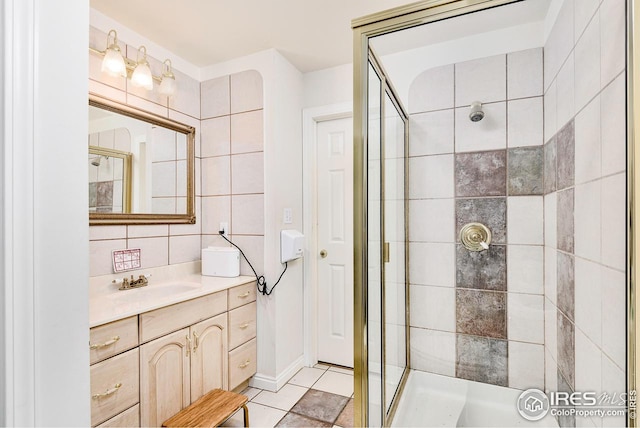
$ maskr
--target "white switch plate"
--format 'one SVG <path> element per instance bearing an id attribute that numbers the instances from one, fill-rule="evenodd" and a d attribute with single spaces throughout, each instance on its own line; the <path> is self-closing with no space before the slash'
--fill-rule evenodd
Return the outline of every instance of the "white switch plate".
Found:
<path id="1" fill-rule="evenodd" d="M 284 224 L 290 224 L 293 222 L 292 219 L 292 209 L 290 208 L 285 208 L 284 211 L 283 220 Z"/>

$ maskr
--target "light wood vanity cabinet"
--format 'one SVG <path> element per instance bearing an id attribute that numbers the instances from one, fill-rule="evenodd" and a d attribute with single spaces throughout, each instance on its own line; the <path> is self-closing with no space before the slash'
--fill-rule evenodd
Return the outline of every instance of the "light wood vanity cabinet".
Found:
<path id="1" fill-rule="evenodd" d="M 256 302 L 255 283 L 251 282 L 226 290 L 158 309 L 91 329 L 92 345 L 94 340 L 113 341 L 114 336 L 121 336 L 118 340 L 102 348 L 95 358 L 92 349 L 91 360 L 92 394 L 96 394 L 94 387 L 94 368 L 100 366 L 101 379 L 106 378 L 105 385 L 119 382 L 117 363 L 130 354 L 127 372 L 135 381 L 134 401 L 127 394 L 127 400 L 117 399 L 109 406 L 102 404 L 96 412 L 92 404 L 92 426 L 154 426 L 160 426 L 162 422 L 212 389 L 219 388 L 233 390 L 256 373 Z M 123 396 L 124 386 L 120 386 L 112 398 Z M 98 390 L 104 393 L 107 389 L 102 384 Z M 113 355 L 132 348 L 123 354 Z"/>

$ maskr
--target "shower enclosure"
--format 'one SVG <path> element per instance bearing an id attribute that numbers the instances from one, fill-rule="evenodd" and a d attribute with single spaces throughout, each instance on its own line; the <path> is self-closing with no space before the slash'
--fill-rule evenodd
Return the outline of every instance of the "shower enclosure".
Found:
<path id="1" fill-rule="evenodd" d="M 581 404 L 561 408 L 551 399 L 551 407 L 527 420 L 516 403 L 532 389 L 543 391 L 551 398 L 557 393 L 623 394 L 635 390 L 635 289 L 630 277 L 636 238 L 628 224 L 633 212 L 633 135 L 633 96 L 633 50 L 627 59 L 625 43 L 632 33 L 633 2 L 618 0 L 591 2 L 568 0 L 430 0 L 354 20 L 354 79 L 355 407 L 356 426 L 572 426 L 580 425 L 635 426 L 626 402 L 608 403 L 617 412 L 604 419 L 576 413 Z"/>

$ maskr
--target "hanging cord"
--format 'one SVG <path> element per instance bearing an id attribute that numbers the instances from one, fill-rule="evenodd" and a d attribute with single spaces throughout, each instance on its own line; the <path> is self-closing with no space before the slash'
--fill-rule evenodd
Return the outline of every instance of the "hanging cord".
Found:
<path id="1" fill-rule="evenodd" d="M 272 288 L 269 291 L 267 285 L 264 275 L 259 276 L 247 257 L 242 250 L 235 244 L 225 236 L 223 231 L 219 231 L 220 236 L 237 249 L 238 249 L 248 264 L 256 278 L 256 286 L 258 291 L 262 294 L 267 296 L 271 295 L 275 288 L 278 284 L 286 271 L 288 266 L 288 262 L 285 262 L 285 267 L 278 279 Z"/>

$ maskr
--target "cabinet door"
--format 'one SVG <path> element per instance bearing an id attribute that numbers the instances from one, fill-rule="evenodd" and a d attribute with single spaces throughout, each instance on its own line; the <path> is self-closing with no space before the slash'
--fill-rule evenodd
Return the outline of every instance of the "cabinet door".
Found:
<path id="1" fill-rule="evenodd" d="M 190 355 L 191 351 L 188 345 L 189 329 L 185 328 L 140 346 L 140 390 L 141 394 L 140 407 L 141 426 L 150 427 L 160 426 L 166 420 L 190 404 Z"/>
<path id="2" fill-rule="evenodd" d="M 191 402 L 195 401 L 208 392 L 215 388 L 227 389 L 227 318 L 226 314 L 222 314 L 194 325 L 190 327 L 193 346 L 191 361 Z"/>

